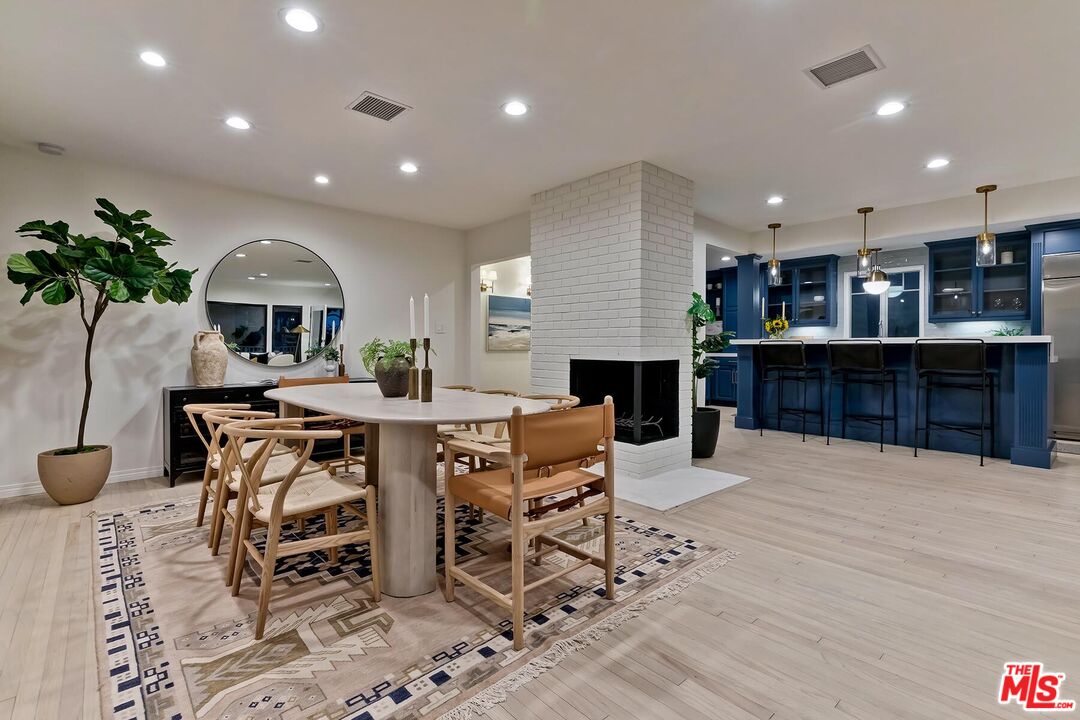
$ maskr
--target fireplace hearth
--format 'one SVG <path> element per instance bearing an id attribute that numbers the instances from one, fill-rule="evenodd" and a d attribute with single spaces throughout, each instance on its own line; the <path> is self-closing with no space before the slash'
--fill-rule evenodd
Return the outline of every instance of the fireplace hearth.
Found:
<path id="1" fill-rule="evenodd" d="M 678 401 L 679 360 L 626 360 L 570 359 L 570 392 L 580 398 L 582 405 L 602 404 L 606 395 L 612 395 L 616 415 L 615 441 L 643 445 L 679 436 Z"/>

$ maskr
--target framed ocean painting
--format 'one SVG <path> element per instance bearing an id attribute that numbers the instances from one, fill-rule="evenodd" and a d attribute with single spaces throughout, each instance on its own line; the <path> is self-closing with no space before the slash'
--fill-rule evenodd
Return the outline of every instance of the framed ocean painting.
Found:
<path id="1" fill-rule="evenodd" d="M 488 301 L 487 334 L 486 347 L 487 351 L 529 351 L 531 347 L 531 298 L 490 295 Z"/>

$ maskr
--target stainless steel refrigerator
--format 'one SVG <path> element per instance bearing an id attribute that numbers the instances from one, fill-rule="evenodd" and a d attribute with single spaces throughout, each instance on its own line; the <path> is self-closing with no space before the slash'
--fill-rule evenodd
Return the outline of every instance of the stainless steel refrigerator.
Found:
<path id="1" fill-rule="evenodd" d="M 1043 261 L 1043 298 L 1044 332 L 1052 336 L 1051 365 L 1051 380 L 1053 412 L 1052 425 L 1052 437 L 1080 441 L 1080 253 L 1045 255 Z"/>

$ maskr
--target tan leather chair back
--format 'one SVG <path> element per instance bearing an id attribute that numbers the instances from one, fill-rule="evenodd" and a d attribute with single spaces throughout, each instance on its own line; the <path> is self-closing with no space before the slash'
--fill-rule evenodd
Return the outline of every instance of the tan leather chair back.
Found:
<path id="1" fill-rule="evenodd" d="M 614 437 L 614 413 L 613 404 L 609 395 L 603 405 L 582 407 L 524 416 L 517 407 L 511 420 L 511 453 L 516 455 L 525 454 L 524 470 L 533 470 L 545 467 L 555 468 L 588 460 L 588 465 L 597 461 L 604 450 L 598 448 L 606 438 Z"/>

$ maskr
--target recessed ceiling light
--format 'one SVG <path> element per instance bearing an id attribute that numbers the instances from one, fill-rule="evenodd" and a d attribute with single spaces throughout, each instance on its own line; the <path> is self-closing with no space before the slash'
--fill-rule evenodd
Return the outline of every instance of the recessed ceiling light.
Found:
<path id="1" fill-rule="evenodd" d="M 324 175 L 315 175 L 314 181 L 318 184 L 324 185 L 329 183 L 329 178 Z"/>
<path id="2" fill-rule="evenodd" d="M 298 8 L 293 8 L 286 10 L 283 16 L 286 23 L 293 28 L 299 31 L 307 33 L 313 32 L 319 29 L 319 21 L 314 15 L 306 10 Z"/>
<path id="3" fill-rule="evenodd" d="M 264 273 L 259 273 L 259 277 L 268 277 L 268 273 Z"/>
<path id="4" fill-rule="evenodd" d="M 257 279 L 253 276 L 248 276 L 247 280 L 254 280 Z"/>
<path id="5" fill-rule="evenodd" d="M 418 167 L 415 163 L 411 162 L 404 162 L 398 167 L 401 171 L 408 174 L 412 174 L 418 172 Z"/>
<path id="6" fill-rule="evenodd" d="M 268 245 L 272 243 L 272 241 L 270 240 L 262 240 L 261 239 L 260 244 Z"/>
<path id="7" fill-rule="evenodd" d="M 246 255 L 245 253 L 237 253 L 236 252 L 235 257 L 239 258 L 243 258 L 247 256 Z"/>
<path id="8" fill-rule="evenodd" d="M 251 128 L 251 123 L 247 120 L 239 116 L 230 116 L 225 120 L 225 124 L 234 129 L 241 130 L 247 130 Z"/>
<path id="9" fill-rule="evenodd" d="M 155 51 L 147 50 L 140 53 L 140 58 L 144 63 L 153 67 L 165 67 L 167 63 L 164 57 Z"/>
<path id="10" fill-rule="evenodd" d="M 512 116 L 522 116 L 528 112 L 529 108 L 524 102 L 515 99 L 504 104 L 502 108 L 505 113 Z"/>
<path id="11" fill-rule="evenodd" d="M 904 110 L 906 106 L 903 102 L 895 101 L 889 101 L 880 106 L 875 113 L 880 116 L 888 116 L 896 114 Z"/>
<path id="12" fill-rule="evenodd" d="M 332 283 L 326 282 L 328 283 L 324 283 L 324 286 L 328 287 L 332 286 Z"/>
<path id="13" fill-rule="evenodd" d="M 727 262 L 731 260 L 731 257 L 727 255 L 721 257 L 721 261 L 723 262 Z"/>
<path id="14" fill-rule="evenodd" d="M 945 167 L 950 164 L 950 160 L 946 158 L 942 158 L 938 157 L 940 158 L 935 158 L 926 163 L 926 169 L 937 169 Z"/>
<path id="15" fill-rule="evenodd" d="M 782 196 L 775 195 L 767 198 L 767 203 L 771 205 L 777 205 L 783 203 L 784 199 Z"/>

